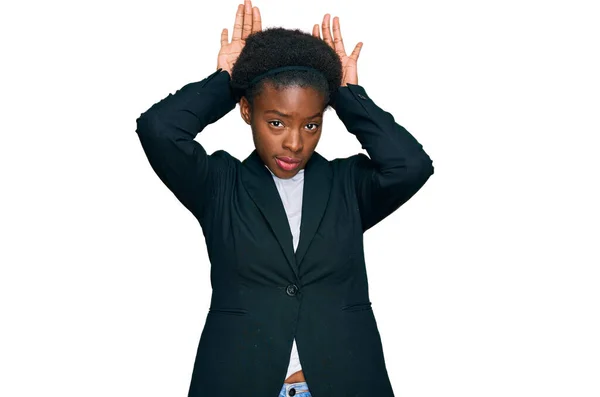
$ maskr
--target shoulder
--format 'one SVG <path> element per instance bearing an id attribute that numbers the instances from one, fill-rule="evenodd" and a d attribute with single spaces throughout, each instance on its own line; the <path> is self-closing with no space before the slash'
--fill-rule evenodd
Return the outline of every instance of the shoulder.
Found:
<path id="1" fill-rule="evenodd" d="M 363 153 L 358 153 L 351 156 L 340 158 L 335 158 L 330 160 L 321 155 L 315 151 L 313 157 L 317 158 L 317 161 L 327 163 L 332 167 L 349 167 L 354 165 L 354 163 L 362 161 L 370 161 L 369 157 Z"/>
<path id="2" fill-rule="evenodd" d="M 224 181 L 235 175 L 241 164 L 240 160 L 235 157 L 228 152 L 224 150 L 218 150 L 209 155 L 209 172 L 214 180 L 219 180 Z"/>
<path id="3" fill-rule="evenodd" d="M 233 167 L 237 167 L 241 165 L 241 161 L 237 158 L 232 155 L 228 152 L 224 150 L 220 149 L 221 150 L 217 150 L 210 155 L 214 160 L 219 162 L 225 165 Z"/>
<path id="4" fill-rule="evenodd" d="M 345 171 L 350 172 L 354 169 L 359 168 L 363 168 L 367 167 L 371 164 L 371 160 L 366 154 L 362 153 L 358 153 L 349 157 L 341 158 L 336 158 L 329 161 L 330 165 L 334 168 L 340 171 Z"/>
<path id="5" fill-rule="evenodd" d="M 340 158 L 336 158 L 332 160 L 328 160 L 333 175 L 333 179 L 337 180 L 341 185 L 352 187 L 356 186 L 357 182 L 365 178 L 369 179 L 373 168 L 372 160 L 365 153 L 358 153 L 351 156 Z"/>

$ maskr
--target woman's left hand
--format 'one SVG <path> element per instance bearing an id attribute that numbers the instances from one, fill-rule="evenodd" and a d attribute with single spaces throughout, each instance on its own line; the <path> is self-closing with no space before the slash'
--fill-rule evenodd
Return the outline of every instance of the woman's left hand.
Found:
<path id="1" fill-rule="evenodd" d="M 323 40 L 336 51 L 342 62 L 343 74 L 341 86 L 346 86 L 347 83 L 354 84 L 358 84 L 357 67 L 357 62 L 363 43 L 359 42 L 349 56 L 346 53 L 344 46 L 340 28 L 339 18 L 335 17 L 333 20 L 333 39 L 330 30 L 330 14 L 325 14 L 321 27 L 322 27 Z M 319 24 L 314 24 L 312 35 L 316 37 L 321 38 L 319 30 Z"/>

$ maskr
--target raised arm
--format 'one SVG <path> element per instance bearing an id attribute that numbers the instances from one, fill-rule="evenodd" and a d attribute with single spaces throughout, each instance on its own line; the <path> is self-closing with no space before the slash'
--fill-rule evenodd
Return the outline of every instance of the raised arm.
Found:
<path id="1" fill-rule="evenodd" d="M 352 177 L 356 193 L 364 232 L 372 227 L 401 206 L 417 192 L 434 172 L 432 161 L 419 142 L 403 127 L 396 123 L 392 115 L 378 107 L 369 97 L 362 86 L 348 83 L 346 87 L 339 87 L 334 107 L 337 114 L 349 132 L 355 135 L 369 155 L 359 154 L 352 157 Z"/>
<path id="2" fill-rule="evenodd" d="M 144 151 L 154 171 L 166 186 L 170 189 L 183 205 L 191 211 L 198 219 L 202 217 L 209 193 L 215 188 L 213 184 L 219 180 L 210 176 L 219 169 L 227 166 L 225 158 L 220 151 L 212 155 L 208 155 L 202 145 L 194 140 L 197 134 L 210 124 L 218 120 L 235 107 L 235 103 L 229 87 L 229 73 L 219 70 L 201 81 L 188 84 L 174 94 L 170 94 L 145 112 L 137 119 L 137 132 Z"/>
<path id="3" fill-rule="evenodd" d="M 231 68 L 244 45 L 245 39 L 252 32 L 261 29 L 260 14 L 257 7 L 253 8 L 250 1 L 246 0 L 245 5 L 238 6 L 232 40 L 228 41 L 227 29 L 222 30 L 220 51 L 218 55 L 217 71 L 200 81 L 188 84 L 151 107 L 137 119 L 137 132 L 144 151 L 153 169 L 163 182 L 185 206 L 201 221 L 208 206 L 211 195 L 224 180 L 219 177 L 228 165 L 228 155 L 222 150 L 208 156 L 203 146 L 194 139 L 206 126 L 218 120 L 234 108 L 236 104 L 229 85 Z"/>
<path id="4" fill-rule="evenodd" d="M 419 142 L 403 127 L 396 123 L 392 115 L 378 107 L 369 97 L 363 87 L 358 85 L 357 62 L 362 46 L 361 41 L 357 44 L 351 54 L 347 55 L 345 50 L 338 17 L 333 19 L 333 36 L 330 30 L 330 15 L 326 13 L 321 26 L 324 40 L 334 49 L 342 61 L 343 71 L 342 83 L 332 104 L 337 114 L 348 130 L 355 135 L 369 155 L 359 154 L 352 157 L 351 178 L 354 185 L 364 232 L 397 209 L 417 192 L 434 172 L 432 161 Z M 320 37 L 319 25 L 313 25 L 313 36 Z"/>

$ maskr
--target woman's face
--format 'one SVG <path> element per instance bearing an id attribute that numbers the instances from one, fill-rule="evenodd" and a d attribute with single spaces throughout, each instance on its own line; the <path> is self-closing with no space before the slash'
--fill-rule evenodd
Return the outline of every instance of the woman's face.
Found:
<path id="1" fill-rule="evenodd" d="M 266 83 L 261 93 L 255 97 L 252 109 L 246 98 L 242 97 L 240 101 L 240 109 L 242 117 L 251 127 L 256 150 L 263 162 L 277 177 L 285 179 L 291 178 L 304 168 L 314 151 L 320 138 L 323 120 L 323 113 L 326 107 L 324 96 L 315 89 L 293 86 L 276 89 L 270 84 Z"/>

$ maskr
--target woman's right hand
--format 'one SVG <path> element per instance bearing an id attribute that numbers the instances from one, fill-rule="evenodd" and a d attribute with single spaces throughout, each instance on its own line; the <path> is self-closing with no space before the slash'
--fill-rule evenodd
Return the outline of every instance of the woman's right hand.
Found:
<path id="1" fill-rule="evenodd" d="M 234 64 L 245 45 L 245 41 L 250 34 L 262 30 L 262 25 L 260 13 L 258 7 L 252 7 L 251 0 L 245 0 L 244 3 L 239 5 L 237 10 L 232 39 L 229 43 L 228 36 L 228 28 L 223 28 L 221 35 L 221 47 L 218 56 L 217 69 L 221 68 L 226 71 L 231 75 L 231 71 Z"/>

